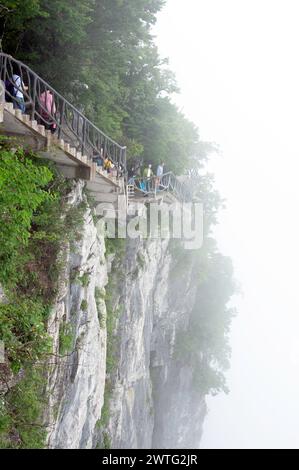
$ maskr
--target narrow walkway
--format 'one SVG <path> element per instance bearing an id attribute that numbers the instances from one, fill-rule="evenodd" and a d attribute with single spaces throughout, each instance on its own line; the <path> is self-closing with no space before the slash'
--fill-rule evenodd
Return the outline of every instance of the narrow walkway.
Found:
<path id="1" fill-rule="evenodd" d="M 5 89 L 2 92 L 2 102 L 6 101 L 3 108 L 34 131 L 45 137 L 61 147 L 70 159 L 74 158 L 85 165 L 93 167 L 93 158 L 102 153 L 103 158 L 107 155 L 113 163 L 115 171 L 114 176 L 119 177 L 126 173 L 126 147 L 120 145 L 102 132 L 77 109 L 26 65 L 6 54 L 0 52 L 0 79 Z M 6 133 L 16 134 L 16 129 L 3 128 Z M 2 122 L 3 120 L 3 109 L 2 110 Z"/>
<path id="2" fill-rule="evenodd" d="M 188 183 L 180 181 L 171 171 L 160 177 L 142 178 L 136 177 L 130 178 L 127 184 L 126 147 L 120 145 L 102 132 L 77 109 L 27 66 L 21 62 L 4 53 L 0 53 L 0 133 L 18 138 L 23 144 L 28 146 L 46 158 L 53 160 L 65 176 L 69 178 L 81 178 L 87 180 L 87 187 L 97 202 L 117 202 L 117 195 L 125 194 L 128 202 L 138 199 L 150 201 L 167 199 L 170 203 L 176 200 L 183 202 L 189 202 L 194 197 Z M 96 165 L 95 158 L 103 159 L 106 155 L 113 164 L 113 168 L 109 174 Z"/>
<path id="3" fill-rule="evenodd" d="M 153 176 L 149 178 L 141 177 L 133 177 L 129 179 L 127 192 L 129 200 L 135 198 L 145 197 L 151 199 L 161 199 L 165 193 L 174 195 L 173 196 L 178 200 L 182 202 L 190 202 L 194 196 L 186 183 L 182 182 L 171 172 L 167 172 L 160 177 Z"/>

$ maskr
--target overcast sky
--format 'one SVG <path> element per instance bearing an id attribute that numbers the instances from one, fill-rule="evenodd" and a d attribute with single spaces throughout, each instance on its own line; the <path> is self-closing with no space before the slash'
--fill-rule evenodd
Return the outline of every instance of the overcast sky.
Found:
<path id="1" fill-rule="evenodd" d="M 231 342 L 233 350 L 232 366 L 227 378 L 231 393 L 208 400 L 210 412 L 205 424 L 202 447 L 207 448 L 299 448 L 299 373 L 299 294 L 298 278 L 299 260 L 298 242 L 299 238 L 299 139 L 299 66 L 298 55 L 299 33 L 299 0 L 168 0 L 168 5 L 160 15 L 155 31 L 161 55 L 170 58 L 170 67 L 176 74 L 181 91 L 176 101 L 186 114 L 199 128 L 202 139 L 215 141 L 221 146 L 221 156 L 210 162 L 210 168 L 215 172 L 217 188 L 227 200 L 227 208 L 221 215 L 216 235 L 221 251 L 232 257 L 237 278 L 242 286 L 243 296 L 236 301 L 239 313 L 233 324 Z"/>

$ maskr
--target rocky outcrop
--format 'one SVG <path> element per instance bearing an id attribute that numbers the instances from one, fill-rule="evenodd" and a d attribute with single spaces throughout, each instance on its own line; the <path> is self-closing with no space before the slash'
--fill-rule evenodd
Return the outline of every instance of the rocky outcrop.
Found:
<path id="1" fill-rule="evenodd" d="M 192 371 L 177 359 L 175 346 L 178 332 L 188 324 L 189 315 L 195 301 L 195 290 L 192 280 L 192 264 L 182 277 L 174 268 L 173 254 L 169 248 L 169 240 L 126 240 L 124 253 L 117 254 L 111 268 L 111 257 L 105 255 L 105 241 L 97 232 L 91 211 L 87 207 L 81 241 L 65 251 L 64 269 L 57 298 L 48 323 L 48 329 L 53 339 L 53 356 L 49 362 L 49 380 L 50 404 L 46 417 L 49 431 L 48 444 L 50 448 L 88 448 L 106 445 L 103 436 L 109 436 L 109 445 L 113 448 L 195 448 L 199 447 L 206 407 L 204 399 L 192 386 Z M 115 328 L 117 340 L 116 363 L 112 371 L 106 372 L 106 356 L 107 340 L 105 299 L 108 295 L 112 299 L 111 306 L 119 312 Z M 109 419 L 104 426 L 101 420 L 103 410 L 105 383 L 113 387 L 109 399 Z M 71 329 L 73 337 L 71 351 L 59 357 L 65 327 Z M 69 204 L 76 205 L 84 198 L 80 182 L 71 194 Z M 108 278 L 113 280 L 107 286 Z"/>
<path id="2" fill-rule="evenodd" d="M 119 363 L 114 383 L 114 391 L 110 405 L 111 413 L 108 430 L 113 448 L 178 448 L 199 447 L 206 407 L 204 399 L 193 390 L 191 370 L 176 359 L 175 351 L 176 335 L 188 322 L 189 314 L 195 300 L 196 291 L 193 287 L 192 278 L 192 265 L 185 279 L 173 276 L 173 259 L 168 247 L 168 240 L 154 240 L 146 242 L 130 240 L 127 244 L 126 256 L 124 261 L 125 283 L 117 288 L 118 303 L 124 306 L 118 329 L 119 347 Z"/>
<path id="3" fill-rule="evenodd" d="M 105 304 L 99 296 L 107 281 L 107 271 L 105 257 L 105 246 L 103 238 L 99 237 L 96 230 L 90 209 L 87 209 L 84 218 L 84 227 L 80 240 L 72 248 L 68 247 L 63 255 L 64 271 L 61 276 L 61 281 L 56 303 L 53 307 L 48 323 L 48 330 L 53 339 L 53 356 L 50 360 L 49 369 L 49 395 L 50 401 L 47 419 L 49 430 L 48 445 L 52 448 L 90 448 L 96 423 L 100 416 L 103 403 L 106 367 L 106 336 L 105 319 L 106 311 Z M 69 203 L 75 206 L 83 200 L 82 184 L 78 184 L 70 196 Z M 72 342 L 71 351 L 61 352 L 64 335 L 69 336 Z M 57 357 L 60 352 L 62 357 Z"/>

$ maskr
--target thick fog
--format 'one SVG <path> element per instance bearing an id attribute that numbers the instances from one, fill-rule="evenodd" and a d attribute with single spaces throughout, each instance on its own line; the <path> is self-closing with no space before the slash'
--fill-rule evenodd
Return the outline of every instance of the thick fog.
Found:
<path id="1" fill-rule="evenodd" d="M 299 377 L 298 373 L 299 353 L 298 331 L 299 327 L 298 271 L 299 267 L 299 227 L 298 218 L 299 196 L 298 184 L 299 172 L 299 78 L 298 51 L 299 35 L 298 22 L 299 6 L 296 0 L 185 0 L 168 0 L 168 4 L 161 15 L 156 29 L 157 41 L 161 55 L 170 57 L 170 67 L 175 71 L 181 90 L 176 102 L 198 126 L 202 139 L 215 141 L 221 146 L 221 155 L 212 159 L 209 169 L 216 173 L 216 186 L 227 200 L 227 208 L 220 216 L 216 234 L 220 249 L 232 257 L 237 278 L 242 286 L 242 296 L 235 300 L 239 313 L 233 323 L 231 343 L 233 349 L 232 366 L 228 376 L 231 394 L 209 399 L 210 412 L 205 425 L 202 447 L 210 448 L 251 447 L 299 447 L 298 425 L 299 413 Z"/>

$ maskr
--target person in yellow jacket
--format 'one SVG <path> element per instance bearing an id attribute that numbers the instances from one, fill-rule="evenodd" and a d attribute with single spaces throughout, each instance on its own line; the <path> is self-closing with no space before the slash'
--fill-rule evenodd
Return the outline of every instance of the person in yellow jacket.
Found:
<path id="1" fill-rule="evenodd" d="M 143 177 L 147 180 L 145 181 L 146 189 L 149 193 L 150 189 L 150 179 L 153 175 L 152 166 L 151 164 L 148 164 L 147 168 L 146 166 L 143 172 Z"/>
<path id="2" fill-rule="evenodd" d="M 112 168 L 113 168 L 113 166 L 112 162 L 106 154 L 106 156 L 104 162 L 104 169 L 109 173 L 110 173 Z"/>
<path id="3" fill-rule="evenodd" d="M 150 164 L 148 164 L 148 166 L 144 168 L 143 175 L 145 178 L 149 178 L 153 176 L 152 165 Z"/>

